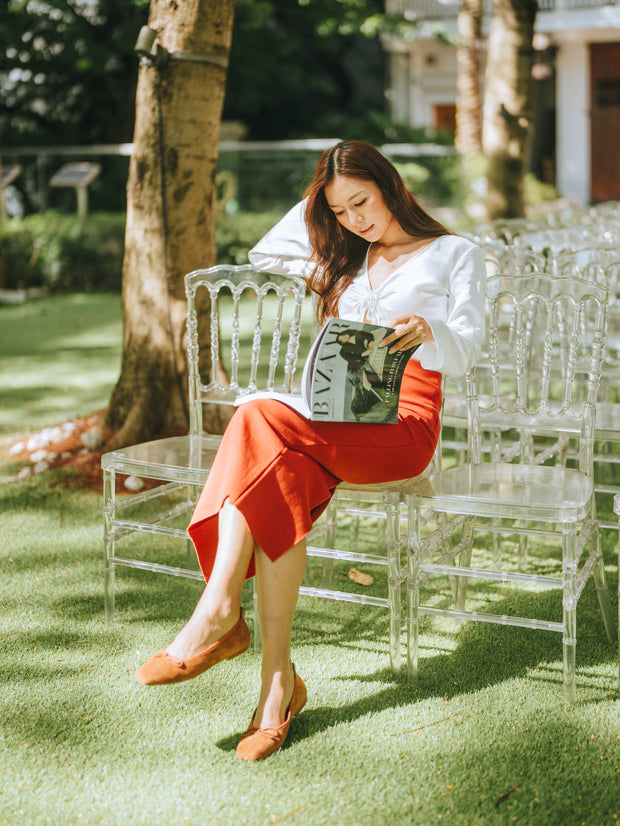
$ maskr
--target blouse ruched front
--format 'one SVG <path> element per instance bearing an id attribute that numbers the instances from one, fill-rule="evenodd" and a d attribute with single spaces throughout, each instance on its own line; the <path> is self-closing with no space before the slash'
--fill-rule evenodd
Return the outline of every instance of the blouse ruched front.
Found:
<path id="1" fill-rule="evenodd" d="M 366 261 L 339 301 L 338 313 L 340 317 L 351 320 L 367 320 L 380 325 L 388 325 L 400 315 L 415 314 L 424 318 L 430 325 L 434 341 L 421 344 L 412 357 L 426 369 L 439 371 L 450 377 L 461 377 L 475 362 L 485 336 L 485 316 L 486 270 L 482 250 L 469 240 L 457 235 L 446 235 L 435 239 L 396 270 L 376 289 L 371 288 Z M 311 253 L 304 217 L 304 201 L 294 207 L 249 253 L 250 261 L 256 268 L 274 272 L 308 276 L 312 269 L 309 259 Z"/>

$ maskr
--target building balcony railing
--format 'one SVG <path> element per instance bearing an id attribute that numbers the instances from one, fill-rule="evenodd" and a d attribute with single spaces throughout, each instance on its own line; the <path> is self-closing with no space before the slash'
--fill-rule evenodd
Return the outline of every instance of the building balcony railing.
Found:
<path id="1" fill-rule="evenodd" d="M 410 20 L 424 20 L 456 18 L 460 7 L 458 0 L 420 0 L 386 0 L 386 11 L 391 14 L 401 14 Z M 539 11 L 551 12 L 556 11 L 569 11 L 577 9 L 591 9 L 617 5 L 614 0 L 576 0 L 538 0 Z M 483 0 L 484 13 L 489 14 L 492 8 L 492 0 Z"/>

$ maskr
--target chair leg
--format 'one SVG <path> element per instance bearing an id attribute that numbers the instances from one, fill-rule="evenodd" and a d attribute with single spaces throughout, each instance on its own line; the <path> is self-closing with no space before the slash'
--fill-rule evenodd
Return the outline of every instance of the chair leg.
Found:
<path id="1" fill-rule="evenodd" d="M 524 572 L 527 568 L 528 542 L 528 536 L 520 534 L 518 538 L 518 570 Z"/>
<path id="2" fill-rule="evenodd" d="M 189 570 L 199 570 L 199 565 L 196 553 L 195 548 L 192 541 L 189 538 L 186 543 L 186 568 Z"/>
<path id="3" fill-rule="evenodd" d="M 195 548 L 192 541 L 188 538 L 186 545 L 186 569 L 199 571 L 200 567 Z M 188 510 L 194 508 L 198 500 L 201 489 L 190 485 L 188 487 L 187 494 Z"/>
<path id="4" fill-rule="evenodd" d="M 400 497 L 398 493 L 394 494 L 386 493 L 384 497 L 386 516 L 388 570 L 388 596 L 390 616 L 390 657 L 392 672 L 396 675 L 400 674 L 401 666 L 401 578 L 400 563 L 401 559 L 400 548 Z"/>
<path id="5" fill-rule="evenodd" d="M 325 536 L 325 547 L 333 549 L 337 546 L 335 544 L 336 538 L 336 531 L 338 491 L 336 491 L 332 497 L 325 511 L 324 518 L 326 522 L 327 528 Z M 333 576 L 334 560 L 330 558 L 324 558 L 322 562 L 321 587 L 327 590 L 331 590 L 333 586 Z M 307 568 L 304 577 L 304 585 L 315 586 Z"/>
<path id="6" fill-rule="evenodd" d="M 576 555 L 576 526 L 572 523 L 563 527 L 562 541 L 563 545 L 562 585 L 563 619 L 563 674 L 564 694 L 569 703 L 573 703 L 576 698 L 575 678 L 576 666 L 576 616 L 578 599 L 576 590 L 577 586 L 576 579 L 577 570 Z"/>
<path id="7" fill-rule="evenodd" d="M 419 663 L 419 569 L 418 571 L 421 536 L 421 514 L 419 509 L 408 503 L 408 531 L 407 554 L 407 598 L 408 602 L 407 625 L 407 677 L 410 682 L 417 686 Z"/>
<path id="8" fill-rule="evenodd" d="M 258 608 L 258 598 L 256 584 L 256 580 L 254 577 L 253 582 L 253 611 L 254 627 L 253 631 L 254 641 L 254 653 L 258 656 L 262 650 L 262 642 L 259 613 Z"/>
<path id="9" fill-rule="evenodd" d="M 601 554 L 593 570 L 593 575 L 601 612 L 605 628 L 607 638 L 609 642 L 614 642 L 617 634 L 617 626 L 610 599 L 609 588 L 604 567 L 604 561 Z"/>
<path id="10" fill-rule="evenodd" d="M 576 668 L 576 641 L 573 637 L 572 641 L 564 638 L 563 643 L 563 666 L 564 696 L 569 703 L 574 703 L 576 698 L 575 676 Z"/>
<path id="11" fill-rule="evenodd" d="M 105 624 L 111 624 L 114 619 L 115 600 L 114 595 L 114 563 L 110 560 L 114 555 L 114 536 L 112 522 L 115 510 L 115 472 L 106 470 L 103 477 L 103 496 L 104 504 L 103 508 L 104 546 L 104 588 Z"/>
<path id="12" fill-rule="evenodd" d="M 473 548 L 475 527 L 476 523 L 475 517 L 470 517 L 466 521 L 463 527 L 463 535 L 462 540 L 464 544 L 464 550 L 459 554 L 458 563 L 459 567 L 470 567 Z M 453 591 L 455 608 L 458 610 L 464 610 L 467 594 L 468 578 L 461 576 L 451 577 L 454 581 Z"/>

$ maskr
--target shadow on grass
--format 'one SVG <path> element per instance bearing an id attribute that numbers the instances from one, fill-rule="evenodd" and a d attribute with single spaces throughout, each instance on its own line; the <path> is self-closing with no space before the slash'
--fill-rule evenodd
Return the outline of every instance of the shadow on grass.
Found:
<path id="1" fill-rule="evenodd" d="M 472 622 L 456 626 L 447 621 L 423 618 L 421 628 L 421 658 L 419 692 L 454 695 L 464 690 L 475 690 L 508 678 L 521 676 L 537 665 L 562 660 L 562 639 L 559 633 Z M 300 646 L 326 645 L 336 648 L 385 651 L 387 672 L 379 674 L 397 684 L 402 678 L 393 676 L 387 667 L 389 648 L 389 617 L 386 610 L 331 601 L 302 597 L 298 604 L 293 631 L 294 644 Z M 119 622 L 139 616 L 141 622 L 185 623 L 202 588 L 202 583 L 125 569 L 118 578 L 117 615 Z M 585 588 L 578 608 L 577 645 L 577 667 L 611 661 L 617 654 L 615 645 L 607 641 L 594 586 L 591 581 Z M 542 620 L 562 621 L 562 598 L 560 592 L 533 593 L 515 591 L 504 599 L 493 603 L 492 612 L 535 617 Z M 248 624 L 252 626 L 252 584 L 246 583 L 243 596 Z M 429 644 L 429 635 L 434 639 L 443 634 L 454 642 L 438 653 L 435 641 Z M 85 604 L 73 615 L 80 619 L 80 611 L 92 613 L 92 605 Z M 611 584 L 613 606 L 615 581 Z M 447 630 L 442 631 L 441 621 Z"/>
<path id="2" fill-rule="evenodd" d="M 350 723 L 383 710 L 416 704 L 432 698 L 448 699 L 472 693 L 519 678 L 538 680 L 556 686 L 558 695 L 562 694 L 562 634 L 474 622 L 463 625 L 457 632 L 458 643 L 453 651 L 437 653 L 421 657 L 419 685 L 415 688 L 402 676 L 394 676 L 388 668 L 366 675 L 346 673 L 332 678 L 336 680 L 385 684 L 385 688 L 352 703 L 339 707 L 316 707 L 304 709 L 303 716 L 294 722 L 285 748 L 333 726 Z M 577 704 L 587 701 L 579 699 L 580 685 L 588 679 L 588 669 L 613 663 L 617 657 L 617 646 L 607 641 L 594 589 L 591 585 L 582 599 L 577 638 Z M 343 622 L 337 632 L 326 637 L 319 632 L 325 618 L 323 611 L 304 610 L 296 616 L 296 628 L 302 630 L 294 635 L 293 644 L 357 647 L 379 630 L 378 617 L 368 616 L 372 611 Z M 514 611 L 529 612 L 548 619 L 561 615 L 561 596 L 557 594 L 526 594 L 522 596 L 512 596 L 503 603 L 494 603 L 494 612 Z M 240 732 L 215 744 L 224 751 L 234 751 Z M 387 661 L 388 649 L 384 615 L 381 622 Z M 601 700 L 608 692 L 601 688 Z"/>

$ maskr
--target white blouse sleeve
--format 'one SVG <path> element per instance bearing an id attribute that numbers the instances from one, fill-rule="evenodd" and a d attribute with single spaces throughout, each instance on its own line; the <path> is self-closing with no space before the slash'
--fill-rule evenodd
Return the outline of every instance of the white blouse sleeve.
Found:
<path id="1" fill-rule="evenodd" d="M 433 333 L 434 341 L 423 344 L 415 354 L 424 368 L 439 371 L 450 377 L 459 377 L 465 374 L 474 364 L 480 354 L 485 335 L 485 317 L 486 271 L 483 253 L 479 247 L 472 245 L 462 253 L 451 269 L 448 285 L 449 294 L 447 319 L 425 317 Z"/>
<path id="2" fill-rule="evenodd" d="M 308 276 L 315 266 L 310 262 L 311 250 L 305 220 L 305 200 L 294 207 L 249 251 L 249 261 L 256 269 L 289 275 Z"/>

